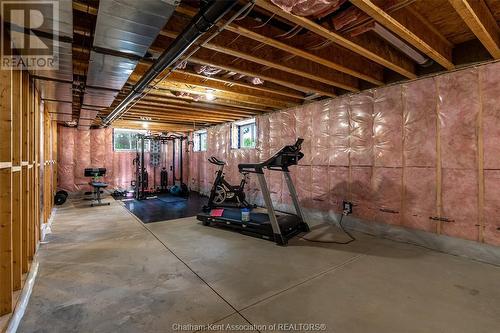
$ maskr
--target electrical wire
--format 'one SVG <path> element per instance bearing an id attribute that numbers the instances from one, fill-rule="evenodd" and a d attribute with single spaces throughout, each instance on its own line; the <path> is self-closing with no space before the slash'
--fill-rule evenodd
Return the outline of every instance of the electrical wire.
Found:
<path id="1" fill-rule="evenodd" d="M 267 25 L 274 17 L 277 14 L 273 13 L 273 15 L 269 17 L 269 19 L 263 23 L 259 25 L 253 27 L 254 29 L 258 29 L 263 27 Z"/>
<path id="2" fill-rule="evenodd" d="M 328 46 L 332 44 L 334 42 L 327 40 L 323 41 L 322 41 L 317 44 L 310 46 L 306 46 L 305 49 L 310 50 L 319 50 Z"/>
<path id="3" fill-rule="evenodd" d="M 319 243 L 330 244 L 338 244 L 345 245 L 350 243 L 356 240 L 356 239 L 350 232 L 345 229 L 342 223 L 343 221 L 344 214 L 342 214 L 340 218 L 339 224 L 340 228 L 350 239 L 347 241 L 342 242 L 338 241 L 324 241 L 309 239 L 308 238 L 299 236 L 302 239 L 309 242 Z"/>
<path id="4" fill-rule="evenodd" d="M 294 32 L 298 29 L 300 30 L 301 28 L 298 24 L 296 25 L 288 31 L 284 33 L 280 34 L 274 36 L 274 38 L 284 38 L 288 36 Z"/>
<path id="5" fill-rule="evenodd" d="M 251 3 L 253 4 L 248 8 L 246 12 L 245 12 L 240 16 L 234 19 L 234 21 L 239 21 L 247 17 L 249 14 L 253 9 L 255 5 L 255 3 Z"/>

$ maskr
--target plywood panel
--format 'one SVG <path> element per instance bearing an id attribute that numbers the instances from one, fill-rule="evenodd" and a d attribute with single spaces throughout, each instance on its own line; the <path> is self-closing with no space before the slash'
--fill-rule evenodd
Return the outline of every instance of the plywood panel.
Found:
<path id="1" fill-rule="evenodd" d="M 485 0 L 485 2 L 496 20 L 499 25 L 500 25 L 500 1 L 496 0 Z"/>
<path id="2" fill-rule="evenodd" d="M 474 35 L 454 9 L 450 4 L 448 0 L 419 0 L 413 2 L 409 7 L 415 10 L 424 17 L 443 35 L 451 42 L 454 44 L 458 44 L 475 39 Z"/>

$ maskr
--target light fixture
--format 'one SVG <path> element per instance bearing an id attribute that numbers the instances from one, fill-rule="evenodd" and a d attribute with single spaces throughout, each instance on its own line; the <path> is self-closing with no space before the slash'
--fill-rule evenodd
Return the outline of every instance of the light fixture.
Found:
<path id="1" fill-rule="evenodd" d="M 206 92 L 205 96 L 206 100 L 211 101 L 215 100 L 214 90 L 210 89 L 207 89 Z"/>

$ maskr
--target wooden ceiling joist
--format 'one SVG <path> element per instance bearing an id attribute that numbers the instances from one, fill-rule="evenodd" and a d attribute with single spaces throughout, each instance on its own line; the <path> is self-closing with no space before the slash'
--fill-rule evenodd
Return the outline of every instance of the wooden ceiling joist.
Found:
<path id="1" fill-rule="evenodd" d="M 172 117 L 176 117 L 182 119 L 186 119 L 198 121 L 204 120 L 208 121 L 219 122 L 227 122 L 234 121 L 241 118 L 234 117 L 230 118 L 219 118 L 205 117 L 202 115 L 189 115 L 186 117 L 179 116 L 172 112 L 162 113 L 141 108 L 134 108 L 128 114 L 139 114 L 144 117 L 148 117 L 152 120 L 163 119 L 171 119 Z"/>
<path id="2" fill-rule="evenodd" d="M 197 127 L 192 124 L 181 123 L 169 122 L 158 122 L 148 121 L 147 123 L 141 120 L 128 120 L 120 119 L 113 122 L 113 127 L 116 128 L 139 129 L 144 129 L 146 124 L 148 129 L 156 131 L 179 131 L 183 132 L 188 131 L 199 128 L 201 128 L 204 126 L 199 126 Z"/>
<path id="3" fill-rule="evenodd" d="M 366 37 L 362 35 L 355 37 L 341 35 L 326 28 L 314 22 L 307 18 L 298 16 L 285 12 L 273 4 L 268 0 L 256 0 L 256 5 L 270 13 L 273 13 L 290 22 L 300 26 L 318 35 L 360 55 L 394 71 L 408 78 L 413 79 L 417 77 L 415 73 L 415 65 L 408 58 L 397 52 L 384 41 Z"/>
<path id="4" fill-rule="evenodd" d="M 222 98 L 218 98 L 210 102 L 205 102 L 214 105 L 214 108 L 223 107 L 229 107 L 234 108 L 238 110 L 244 110 L 258 112 L 265 112 L 274 110 L 268 107 L 251 105 L 235 101 Z M 145 97 L 165 97 L 169 98 L 173 100 L 180 101 L 184 100 L 185 101 L 195 103 L 200 101 L 195 101 L 192 97 L 182 96 L 174 96 L 170 91 L 160 88 L 151 90 Z M 115 100 L 115 103 L 118 103 L 123 97 L 123 95 Z M 127 92 L 129 90 L 124 89 L 123 92 Z M 133 103 L 140 101 L 136 99 Z"/>
<path id="5" fill-rule="evenodd" d="M 295 103 L 287 103 L 270 99 L 262 98 L 240 94 L 220 89 L 213 89 L 213 93 L 216 98 L 222 98 L 228 100 L 264 107 L 270 107 L 278 109 L 285 108 L 296 105 Z M 181 92 L 200 95 L 201 96 L 208 94 L 207 89 L 205 86 L 198 84 L 194 84 L 172 79 L 170 77 L 157 84 L 157 87 L 172 91 Z M 131 77 L 132 82 L 136 81 L 141 77 L 134 74 Z"/>
<path id="6" fill-rule="evenodd" d="M 188 108 L 180 106 L 172 105 L 166 105 L 162 103 L 156 101 L 146 100 L 147 101 L 142 101 L 135 104 L 138 106 L 145 106 L 162 110 L 171 110 L 177 112 L 192 112 L 196 114 L 203 114 L 211 116 L 229 117 L 244 117 L 248 115 L 253 115 L 257 112 L 239 113 L 234 113 L 210 110 L 204 109 L 202 110 L 194 108 Z"/>
<path id="7" fill-rule="evenodd" d="M 368 60 L 356 55 L 345 49 L 336 48 L 334 52 L 322 52 L 318 50 L 305 50 L 304 46 L 301 42 L 302 38 L 284 40 L 280 41 L 274 37 L 283 33 L 283 32 L 269 25 L 265 25 L 250 18 L 246 17 L 227 25 L 225 21 L 221 21 L 217 24 L 226 30 L 267 45 L 296 56 L 316 63 L 377 85 L 383 85 L 383 74 L 380 68 L 375 68 Z M 190 17 L 196 15 L 196 10 L 181 5 L 177 7 L 176 11 Z"/>
<path id="8" fill-rule="evenodd" d="M 355 78 L 344 73 L 329 68 L 314 62 L 309 61 L 296 57 L 287 58 L 291 56 L 285 52 L 269 47 L 262 47 L 255 51 L 252 49 L 260 44 L 255 45 L 255 42 L 246 38 L 242 38 L 234 39 L 239 35 L 228 32 L 219 34 L 212 42 L 205 45 L 204 47 L 214 51 L 221 52 L 242 59 L 253 62 L 288 73 L 293 74 L 352 92 L 358 91 L 358 80 Z M 225 45 L 217 41 L 226 41 Z M 231 42 L 229 47 L 227 41 Z"/>
<path id="9" fill-rule="evenodd" d="M 336 49 L 335 52 L 305 51 L 304 48 L 299 46 L 301 40 L 287 40 L 287 44 L 273 38 L 270 32 L 265 32 L 273 29 L 266 27 L 258 29 L 258 33 L 246 28 L 242 26 L 240 21 L 240 25 L 236 25 L 232 24 L 226 27 L 226 30 L 236 33 L 289 53 L 296 56 L 303 58 L 327 67 L 366 81 L 376 85 L 383 85 L 383 75 L 382 71 L 372 71 L 366 70 L 372 67 L 364 58 L 352 59 L 353 54 L 349 54 L 343 49 Z"/>
<path id="10" fill-rule="evenodd" d="M 242 109 L 227 107 L 216 105 L 209 105 L 197 102 L 190 102 L 183 100 L 165 98 L 164 96 L 153 95 L 149 95 L 139 101 L 138 103 L 144 102 L 145 103 L 154 104 L 161 107 L 170 107 L 182 110 L 196 110 L 202 112 L 214 113 L 227 114 L 240 115 L 242 116 L 254 114 L 260 111 Z"/>
<path id="11" fill-rule="evenodd" d="M 220 123 L 230 121 L 231 119 L 216 118 L 199 116 L 186 114 L 175 114 L 171 112 L 169 113 L 165 113 L 161 115 L 157 114 L 152 114 L 148 108 L 133 107 L 126 115 L 128 116 L 131 115 L 135 115 L 141 117 L 146 117 L 150 117 L 154 120 L 169 120 L 186 121 L 190 122 L 195 121 L 207 121 L 215 123 Z"/>
<path id="12" fill-rule="evenodd" d="M 256 85 L 250 84 L 240 80 L 235 80 L 231 78 L 212 76 L 210 77 L 195 73 L 191 70 L 185 69 L 175 69 L 174 72 L 190 75 L 208 81 L 212 81 L 222 83 L 231 87 L 234 86 L 245 88 L 257 92 L 262 92 L 270 97 L 279 99 L 281 100 L 290 98 L 294 100 L 302 100 L 306 97 L 304 93 L 298 90 L 282 85 L 274 83 L 275 82 L 266 81 L 262 84 Z M 149 50 L 153 53 L 161 53 L 163 49 L 157 46 L 152 46 Z"/>
<path id="13" fill-rule="evenodd" d="M 224 123 L 230 121 L 225 119 L 217 119 L 200 117 L 192 116 L 187 116 L 167 115 L 157 116 L 149 114 L 147 110 L 137 109 L 131 110 L 121 117 L 121 119 L 132 119 L 141 120 L 145 122 L 151 121 L 152 122 L 172 122 L 189 124 L 198 123 L 204 123 L 217 124 Z"/>
<path id="14" fill-rule="evenodd" d="M 98 9 L 87 4 L 77 1 L 72 0 L 72 9 L 80 12 L 85 13 L 92 15 L 97 15 Z"/>
<path id="15" fill-rule="evenodd" d="M 144 120 L 143 113 L 141 112 L 135 112 L 137 113 L 130 112 L 125 115 L 122 119 L 144 121 L 144 122 L 149 121 L 161 122 L 176 123 L 182 124 L 203 123 L 212 125 L 219 124 L 226 122 L 225 120 L 218 120 L 218 121 L 196 118 L 177 118 L 173 117 L 157 118 L 151 118 L 151 120 Z"/>
<path id="16" fill-rule="evenodd" d="M 317 93 L 323 96 L 335 97 L 336 95 L 333 87 L 320 82 L 315 81 L 296 75 L 290 74 L 271 68 L 264 70 L 263 65 L 248 61 L 237 61 L 236 57 L 221 53 L 214 54 L 211 50 L 205 49 L 200 49 L 189 61 L 203 65 L 208 65 L 250 76 L 256 76 L 264 80 L 273 82 L 282 85 L 287 86 L 305 93 Z"/>
<path id="17" fill-rule="evenodd" d="M 452 62 L 452 52 L 451 47 L 442 41 L 440 37 L 438 36 L 409 11 L 404 8 L 397 11 L 390 15 L 383 10 L 373 0 L 349 0 L 357 7 L 369 15 L 379 23 L 391 31 L 414 47 L 422 52 L 448 70 L 455 68 Z"/>
<path id="18" fill-rule="evenodd" d="M 181 109 L 177 107 L 169 107 L 171 106 L 166 107 L 162 105 L 148 102 L 134 104 L 134 107 L 145 109 L 147 109 L 158 114 L 170 114 L 168 113 L 177 114 L 182 114 L 198 116 L 205 116 L 216 119 L 232 119 L 232 118 L 236 119 L 242 117 L 242 115 L 236 114 L 232 114 L 216 112 L 212 111 L 200 110 L 191 110 Z"/>
<path id="19" fill-rule="evenodd" d="M 481 42 L 492 56 L 495 59 L 500 59 L 500 29 L 491 12 L 483 0 L 449 0 L 450 3 L 475 35 Z"/>
<path id="20" fill-rule="evenodd" d="M 239 87 L 243 88 L 247 90 L 249 94 L 257 96 L 256 92 L 260 93 L 264 96 L 281 100 L 294 100 L 300 103 L 305 97 L 303 93 L 284 87 L 276 85 L 271 82 L 265 82 L 262 84 L 257 85 L 249 84 L 239 81 L 232 79 L 226 79 L 221 77 L 213 76 L 209 77 L 186 70 L 177 70 L 179 69 L 173 71 L 182 74 L 186 74 L 192 77 L 196 77 L 205 81 L 216 82 L 223 84 L 230 87 Z"/>
<path id="21" fill-rule="evenodd" d="M 187 89 L 188 92 L 198 93 L 204 95 L 207 89 L 213 90 L 222 97 L 230 99 L 238 100 L 249 103 L 259 105 L 265 105 L 278 108 L 285 108 L 299 104 L 302 100 L 287 98 L 264 92 L 253 91 L 245 87 L 234 86 L 232 87 L 220 82 L 209 80 L 205 77 L 201 75 L 194 75 L 190 73 L 173 72 L 164 80 L 159 83 L 158 86 L 167 89 L 175 90 L 179 88 L 179 85 L 190 86 L 176 91 L 183 91 Z M 146 66 L 139 66 L 129 80 L 134 83 L 142 74 L 142 72 L 146 70 Z"/>
<path id="22" fill-rule="evenodd" d="M 272 51 L 266 54 L 252 55 L 243 41 L 237 41 L 231 45 L 236 44 L 240 46 L 236 47 L 227 47 L 218 43 L 209 42 L 202 46 L 206 49 L 245 60 L 263 66 L 265 66 L 284 73 L 276 72 L 277 76 L 285 77 L 286 73 L 290 74 L 290 80 L 288 80 L 288 86 L 303 92 L 316 92 L 326 96 L 335 96 L 334 92 L 327 92 L 330 90 L 329 86 L 333 86 L 350 91 L 358 91 L 356 78 L 349 77 L 340 73 L 335 73 L 328 69 L 322 71 L 318 67 L 314 68 L 314 63 L 310 62 L 309 64 L 294 59 L 290 60 L 291 64 L 286 64 L 283 59 L 273 59 Z M 309 87 L 304 89 L 305 85 L 292 85 L 294 80 L 293 76 L 299 76 L 305 78 L 304 83 Z M 262 78 L 261 70 L 259 69 L 249 75 Z M 286 81 L 282 80 L 268 79 L 270 81 L 287 86 Z M 221 36 L 216 37 L 217 40 L 229 40 L 233 38 Z M 195 57 L 205 50 L 201 49 L 195 55 Z M 241 74 L 247 73 L 237 72 Z M 324 78 L 328 76 L 331 78 Z"/>

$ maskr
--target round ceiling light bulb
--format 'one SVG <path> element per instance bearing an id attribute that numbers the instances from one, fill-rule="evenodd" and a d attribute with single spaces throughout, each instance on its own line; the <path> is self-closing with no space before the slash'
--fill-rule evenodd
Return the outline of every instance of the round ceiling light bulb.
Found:
<path id="1" fill-rule="evenodd" d="M 211 101 L 215 100 L 216 96 L 214 94 L 214 90 L 207 90 L 205 96 L 206 100 Z"/>

